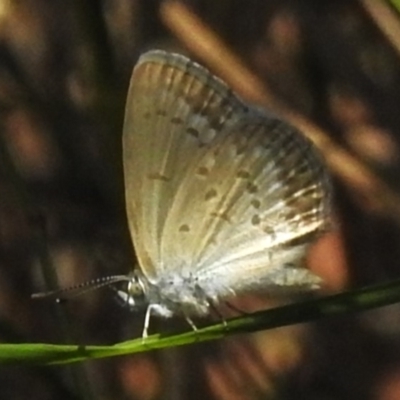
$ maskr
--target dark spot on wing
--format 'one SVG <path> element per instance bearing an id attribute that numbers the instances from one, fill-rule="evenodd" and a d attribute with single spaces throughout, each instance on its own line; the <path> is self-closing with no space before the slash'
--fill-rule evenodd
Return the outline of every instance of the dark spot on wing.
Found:
<path id="1" fill-rule="evenodd" d="M 181 118 L 177 117 L 173 117 L 172 119 L 171 117 L 171 123 L 179 125 L 183 124 L 184 122 Z"/>
<path id="2" fill-rule="evenodd" d="M 206 201 L 216 197 L 218 193 L 217 192 L 215 189 L 211 189 L 207 191 L 205 195 L 205 199 Z"/>
<path id="3" fill-rule="evenodd" d="M 237 174 L 237 176 L 238 178 L 247 179 L 250 177 L 250 173 L 247 171 L 243 170 L 239 170 Z"/>
<path id="4" fill-rule="evenodd" d="M 246 186 L 246 189 L 248 192 L 253 194 L 258 192 L 259 189 L 258 186 L 250 182 L 248 182 Z"/>
<path id="5" fill-rule="evenodd" d="M 156 111 L 156 115 L 159 116 L 165 116 L 163 117 L 167 116 L 167 112 L 164 110 L 159 109 L 159 110 Z"/>
<path id="6" fill-rule="evenodd" d="M 244 154 L 246 150 L 246 146 L 237 146 L 236 149 L 236 155 L 238 156 Z"/>
<path id="7" fill-rule="evenodd" d="M 197 139 L 199 139 L 199 133 L 197 129 L 196 131 L 196 129 L 192 127 L 188 127 L 186 130 L 187 133 L 192 136 L 196 138 Z"/>
<path id="8" fill-rule="evenodd" d="M 263 231 L 267 234 L 273 236 L 275 236 L 275 229 L 274 231 L 273 227 L 269 226 L 267 226 L 263 228 Z"/>
<path id="9" fill-rule="evenodd" d="M 203 177 L 208 175 L 209 173 L 209 169 L 206 167 L 199 167 L 196 172 L 198 176 L 199 175 Z"/>
<path id="10" fill-rule="evenodd" d="M 231 223 L 229 216 L 224 212 L 219 213 L 217 212 L 212 212 L 210 215 L 213 217 L 222 219 L 223 220 L 227 222 Z"/>
<path id="11" fill-rule="evenodd" d="M 190 230 L 190 229 L 189 225 L 185 224 L 184 224 L 180 226 L 179 231 L 180 232 L 189 232 Z"/>
<path id="12" fill-rule="evenodd" d="M 252 199 L 251 202 L 251 204 L 254 208 L 259 209 L 261 205 L 261 204 L 260 200 L 256 199 Z"/>
<path id="13" fill-rule="evenodd" d="M 153 173 L 148 175 L 148 178 L 154 180 L 158 180 L 166 182 L 171 181 L 169 180 L 171 179 L 166 176 L 159 173 Z"/>

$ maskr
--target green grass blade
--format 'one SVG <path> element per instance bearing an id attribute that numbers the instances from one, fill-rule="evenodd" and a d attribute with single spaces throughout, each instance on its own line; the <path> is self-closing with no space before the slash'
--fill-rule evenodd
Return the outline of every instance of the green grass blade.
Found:
<path id="1" fill-rule="evenodd" d="M 51 344 L 0 344 L 0 363 L 14 363 L 20 364 L 24 363 L 45 364 L 63 364 L 81 361 L 136 353 L 165 348 L 185 345 L 207 341 L 220 339 L 228 335 L 258 331 L 318 320 L 324 318 L 359 312 L 400 302 L 400 279 L 393 282 L 351 291 L 331 296 L 301 302 L 254 313 L 229 320 L 226 325 L 221 323 L 194 331 L 190 331 L 182 334 L 163 336 L 159 334 L 150 336 L 145 340 L 140 339 L 131 340 L 110 346 L 55 345 Z"/>

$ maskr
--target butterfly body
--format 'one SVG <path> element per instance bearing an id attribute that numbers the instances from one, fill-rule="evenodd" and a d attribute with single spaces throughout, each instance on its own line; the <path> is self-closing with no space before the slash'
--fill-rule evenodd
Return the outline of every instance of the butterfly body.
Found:
<path id="1" fill-rule="evenodd" d="M 306 268 L 304 260 L 309 246 L 330 227 L 331 187 L 329 175 L 316 149 L 298 130 L 275 116 L 245 103 L 229 89 L 227 85 L 204 68 L 183 56 L 162 51 L 151 51 L 141 56 L 132 74 L 126 106 L 123 137 L 123 157 L 127 214 L 131 235 L 140 266 L 130 275 L 112 278 L 110 282 L 125 281 L 126 287 L 118 291 L 118 295 L 131 309 L 146 308 L 145 336 L 151 314 L 166 317 L 182 314 L 192 326 L 191 317 L 208 315 L 223 300 L 249 292 L 287 293 L 313 290 L 319 287 L 321 279 Z"/>
<path id="2" fill-rule="evenodd" d="M 132 74 L 126 109 L 123 142 L 127 212 L 132 236 L 138 258 L 147 301 L 153 313 L 168 317 L 177 314 L 188 316 L 204 316 L 222 300 L 241 293 L 268 291 L 282 293 L 301 290 L 314 290 L 321 280 L 304 267 L 304 258 L 308 247 L 329 225 L 330 201 L 330 181 L 322 162 L 313 145 L 298 131 L 273 115 L 245 104 L 220 80 L 203 68 L 185 57 L 160 51 L 152 51 L 141 57 Z"/>
<path id="3" fill-rule="evenodd" d="M 148 281 L 147 278 L 135 271 L 129 280 L 124 291 L 118 291 L 119 295 L 126 305 L 134 311 L 151 307 L 151 313 L 161 317 L 168 318 L 178 315 L 190 318 L 207 316 L 221 302 L 242 292 L 267 291 L 274 292 L 278 289 L 288 292 L 288 287 L 292 287 L 292 291 L 301 290 L 312 290 L 318 288 L 321 280 L 306 269 L 287 264 L 279 264 L 270 270 L 269 274 L 261 279 L 248 282 L 246 286 L 236 285 L 236 290 L 231 288 L 222 276 L 211 276 L 200 274 L 186 273 L 182 269 L 180 273 L 163 276 L 153 282 Z M 138 292 L 138 281 L 140 288 Z"/>
<path id="4" fill-rule="evenodd" d="M 152 314 L 162 317 L 167 318 L 177 315 L 189 316 L 204 316 L 209 314 L 210 302 L 211 298 L 207 298 L 206 294 L 197 283 L 198 278 L 192 275 L 177 275 L 165 276 L 154 282 L 151 282 L 138 271 L 134 271 L 126 286 L 126 290 L 117 292 L 127 306 L 135 311 L 139 309 L 145 309 L 151 306 L 152 310 Z"/>

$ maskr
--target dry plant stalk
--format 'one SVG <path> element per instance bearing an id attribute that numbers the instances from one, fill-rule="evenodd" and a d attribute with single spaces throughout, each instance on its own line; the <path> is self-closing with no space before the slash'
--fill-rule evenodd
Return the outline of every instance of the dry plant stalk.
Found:
<path id="1" fill-rule="evenodd" d="M 249 101 L 277 112 L 302 131 L 319 148 L 331 170 L 362 199 L 362 205 L 370 210 L 394 218 L 400 225 L 400 196 L 381 180 L 371 169 L 340 146 L 324 131 L 308 119 L 283 105 L 268 89 L 265 84 L 251 71 L 205 23 L 184 4 L 175 0 L 167 0 L 161 4 L 160 13 L 162 21 L 189 50 L 213 71 L 220 76 L 241 96 Z"/>

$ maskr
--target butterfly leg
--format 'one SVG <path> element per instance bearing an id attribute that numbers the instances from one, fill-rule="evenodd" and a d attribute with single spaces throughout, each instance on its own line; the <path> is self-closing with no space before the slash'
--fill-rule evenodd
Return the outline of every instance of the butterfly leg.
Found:
<path id="1" fill-rule="evenodd" d="M 192 320 L 191 318 L 186 315 L 185 314 L 185 319 L 187 322 L 191 327 L 193 331 L 197 332 L 198 330 L 196 326 Z"/>
<path id="2" fill-rule="evenodd" d="M 142 334 L 142 343 L 148 336 L 148 331 L 152 309 L 153 308 L 150 304 L 147 308 L 145 316 L 143 329 Z"/>
<path id="3" fill-rule="evenodd" d="M 208 300 L 210 308 L 212 311 L 218 318 L 222 323 L 225 329 L 227 329 L 227 322 L 226 320 L 216 305 L 211 299 Z"/>
<path id="4" fill-rule="evenodd" d="M 239 308 L 231 303 L 227 301 L 224 302 L 224 303 L 228 308 L 242 316 L 250 315 L 250 313 L 243 310 Z"/>
<path id="5" fill-rule="evenodd" d="M 217 302 L 211 298 L 207 296 L 203 289 L 198 285 L 197 284 L 196 289 L 197 291 L 203 295 L 204 299 L 204 301 L 206 301 L 210 309 L 219 319 L 223 324 L 226 329 L 227 327 L 227 323 L 224 317 L 219 310 L 216 304 Z"/>

